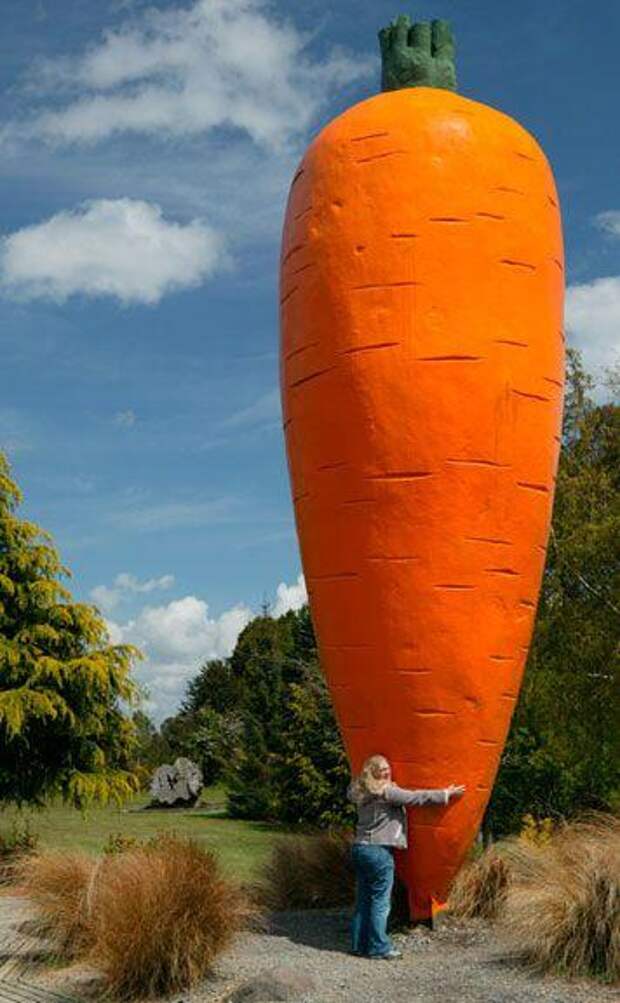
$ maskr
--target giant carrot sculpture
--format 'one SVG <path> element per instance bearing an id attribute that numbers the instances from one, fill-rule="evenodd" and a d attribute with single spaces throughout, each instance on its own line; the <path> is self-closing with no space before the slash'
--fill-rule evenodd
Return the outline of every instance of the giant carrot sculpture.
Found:
<path id="1" fill-rule="evenodd" d="M 507 115 L 454 93 L 453 44 L 445 21 L 413 25 L 401 17 L 381 34 L 384 93 L 357 104 L 329 124 L 310 145 L 292 182 L 284 227 L 281 266 L 281 363 L 284 424 L 298 533 L 321 657 L 353 771 L 370 753 L 381 752 L 392 761 L 397 782 L 407 787 L 439 787 L 454 782 L 467 784 L 466 797 L 446 808 L 415 808 L 409 817 L 410 849 L 399 857 L 398 868 L 408 887 L 412 919 L 424 919 L 441 902 L 476 833 L 490 794 L 518 692 L 532 634 L 550 524 L 560 441 L 563 387 L 563 252 L 557 196 L 550 168 L 536 141 Z"/>

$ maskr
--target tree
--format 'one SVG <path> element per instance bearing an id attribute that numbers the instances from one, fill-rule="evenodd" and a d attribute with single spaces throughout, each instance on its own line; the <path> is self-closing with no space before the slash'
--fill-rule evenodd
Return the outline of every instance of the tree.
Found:
<path id="1" fill-rule="evenodd" d="M 130 677 L 131 664 L 140 654 L 134 647 L 110 644 L 105 622 L 96 608 L 76 602 L 60 580 L 70 574 L 62 564 L 49 534 L 15 514 L 23 496 L 12 479 L 6 458 L 0 452 L 0 802 L 40 803 L 56 793 L 79 807 L 92 801 L 122 800 L 137 786 L 128 765 L 134 741 L 134 726 L 123 711 L 122 704 L 131 704 L 136 691 Z"/>
<path id="2" fill-rule="evenodd" d="M 496 835 L 513 829 L 526 811 L 560 817 L 586 807 L 609 809 L 620 802 L 620 648 L 618 642 L 620 623 L 620 407 L 618 403 L 595 404 L 590 393 L 595 387 L 577 352 L 569 348 L 562 452 L 559 465 L 551 535 L 535 630 L 521 695 L 487 818 Z"/>

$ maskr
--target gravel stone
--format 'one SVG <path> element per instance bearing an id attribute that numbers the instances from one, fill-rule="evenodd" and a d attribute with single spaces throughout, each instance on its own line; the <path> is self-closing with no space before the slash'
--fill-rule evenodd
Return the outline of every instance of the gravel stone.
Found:
<path id="1" fill-rule="evenodd" d="M 275 1003 L 275 1001 L 288 1001 L 297 999 L 302 996 L 307 995 L 316 988 L 316 980 L 311 976 L 294 968 L 278 967 L 260 973 L 243 984 L 227 997 L 227 1003 Z"/>

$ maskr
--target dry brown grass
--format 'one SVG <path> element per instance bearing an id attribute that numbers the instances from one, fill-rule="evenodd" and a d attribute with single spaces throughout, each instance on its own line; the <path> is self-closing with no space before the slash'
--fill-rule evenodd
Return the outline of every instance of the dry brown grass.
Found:
<path id="1" fill-rule="evenodd" d="M 20 863 L 17 878 L 35 907 L 37 929 L 50 941 L 54 951 L 59 957 L 73 959 L 84 953 L 92 944 L 93 932 L 90 917 L 96 874 L 96 862 L 84 854 L 49 851 L 29 857 Z"/>
<path id="2" fill-rule="evenodd" d="M 279 840 L 275 843 L 271 856 L 262 870 L 260 883 L 253 888 L 254 897 L 264 907 L 273 911 L 347 906 L 353 902 L 355 894 L 355 878 L 350 856 L 352 836 L 348 831 L 334 831 L 314 836 L 297 836 Z"/>
<path id="3" fill-rule="evenodd" d="M 591 814 L 578 821 L 561 826 L 545 848 L 538 848 L 514 841 L 506 849 L 506 859 L 518 877 L 509 886 L 501 926 L 514 952 L 540 971 L 553 971 L 567 975 L 593 975 L 612 982 L 620 981 L 620 819 L 609 815 Z"/>
<path id="4" fill-rule="evenodd" d="M 503 908 L 510 879 L 510 869 L 505 860 L 494 847 L 489 847 L 475 860 L 465 863 L 457 875 L 451 886 L 448 903 L 448 908 L 451 915 L 466 918 L 478 917 L 489 920 L 495 919 Z"/>
<path id="5" fill-rule="evenodd" d="M 222 875 L 215 855 L 190 841 L 172 838 L 159 841 L 154 847 L 132 850 L 109 858 L 105 866 L 105 875 L 98 886 L 93 921 L 93 943 L 90 960 L 102 971 L 110 994 L 123 998 L 163 995 L 191 987 L 209 972 L 216 957 L 228 946 L 236 932 L 249 920 L 253 910 L 244 894 Z"/>

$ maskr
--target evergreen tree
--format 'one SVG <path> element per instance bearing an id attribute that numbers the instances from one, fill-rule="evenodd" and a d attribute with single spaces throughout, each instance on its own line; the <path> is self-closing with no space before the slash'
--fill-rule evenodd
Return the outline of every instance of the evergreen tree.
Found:
<path id="1" fill-rule="evenodd" d="M 39 803 L 56 793 L 78 806 L 94 801 L 120 800 L 135 790 L 135 781 L 128 767 L 135 727 L 123 712 L 120 702 L 131 703 L 136 691 L 128 673 L 139 652 L 130 646 L 110 644 L 104 620 L 94 607 L 73 602 L 70 592 L 59 580 L 68 575 L 49 536 L 33 523 L 20 519 L 15 511 L 22 500 L 21 492 L 10 476 L 9 464 L 0 452 L 0 802 Z"/>
<path id="2" fill-rule="evenodd" d="M 533 642 L 530 650 L 522 692 L 486 820 L 496 835 L 516 829 L 523 813 L 553 816 L 567 815 L 586 807 L 609 809 L 620 804 L 620 514 L 620 404 L 595 404 L 591 395 L 595 383 L 584 370 L 579 353 L 569 348 L 562 452 L 559 466 L 551 534 Z"/>

